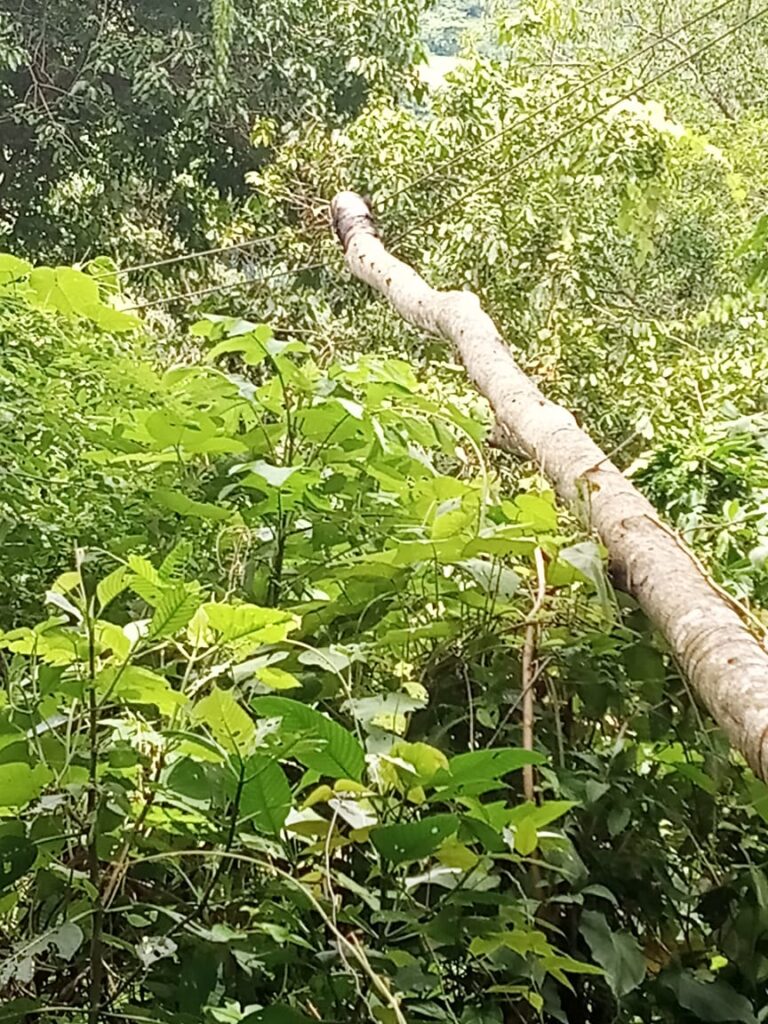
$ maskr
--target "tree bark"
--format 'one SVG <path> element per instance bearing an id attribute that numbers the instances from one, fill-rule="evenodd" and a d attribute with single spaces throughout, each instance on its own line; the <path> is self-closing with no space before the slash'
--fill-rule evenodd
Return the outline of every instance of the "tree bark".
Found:
<path id="1" fill-rule="evenodd" d="M 384 295 L 403 319 L 454 344 L 472 381 L 494 410 L 497 422 L 497 442 L 534 461 L 552 482 L 559 497 L 575 509 L 584 525 L 599 536 L 608 552 L 610 568 L 617 586 L 632 594 L 646 614 L 665 636 L 671 651 L 703 704 L 759 777 L 765 779 L 768 771 L 768 654 L 746 626 L 733 603 L 710 580 L 680 538 L 662 522 L 653 507 L 578 425 L 570 411 L 548 400 L 519 367 L 476 295 L 468 291 L 439 291 L 430 287 L 415 270 L 390 254 L 380 240 L 367 204 L 356 192 L 340 192 L 332 202 L 333 223 L 352 274 Z"/>

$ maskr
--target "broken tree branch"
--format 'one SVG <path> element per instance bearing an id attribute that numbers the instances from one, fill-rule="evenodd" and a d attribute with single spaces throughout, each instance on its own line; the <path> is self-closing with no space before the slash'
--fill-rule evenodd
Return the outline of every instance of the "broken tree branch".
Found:
<path id="1" fill-rule="evenodd" d="M 535 461 L 552 482 L 559 497 L 575 508 L 586 527 L 596 532 L 608 551 L 611 571 L 618 586 L 630 592 L 663 635 L 698 697 L 761 779 L 768 773 L 768 655 L 725 596 L 712 585 L 680 538 L 661 522 L 654 508 L 578 425 L 570 411 L 548 400 L 519 367 L 474 293 L 467 291 L 436 291 L 412 268 L 389 253 L 379 238 L 369 207 L 356 192 L 340 192 L 331 203 L 333 222 L 352 274 L 381 293 L 405 320 L 454 344 L 472 381 L 494 409 L 498 426 L 497 443 Z"/>

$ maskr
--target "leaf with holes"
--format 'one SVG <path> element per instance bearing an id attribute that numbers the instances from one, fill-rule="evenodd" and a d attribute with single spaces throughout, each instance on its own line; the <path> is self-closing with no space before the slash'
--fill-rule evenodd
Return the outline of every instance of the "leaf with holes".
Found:
<path id="1" fill-rule="evenodd" d="M 380 827 L 371 832 L 371 841 L 382 857 L 395 864 L 424 859 L 429 856 L 451 835 L 456 832 L 459 823 L 456 814 L 438 814 L 416 821 Z"/>

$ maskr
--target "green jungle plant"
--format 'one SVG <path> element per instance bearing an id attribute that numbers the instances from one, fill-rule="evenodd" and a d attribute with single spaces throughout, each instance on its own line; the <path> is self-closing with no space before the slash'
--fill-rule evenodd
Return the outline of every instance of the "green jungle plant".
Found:
<path id="1" fill-rule="evenodd" d="M 156 537 L 165 550 L 77 546 L 73 566 L 49 585 L 46 618 L 4 632 L 0 751 L 3 1022 L 120 1018 L 174 1021 L 404 1019 L 492 1021 L 534 1018 L 610 1020 L 618 1010 L 635 1020 L 692 1020 L 705 1004 L 712 1020 L 755 1020 L 752 1001 L 760 988 L 764 880 L 761 849 L 765 792 L 699 719 L 648 627 L 607 585 L 599 549 L 559 520 L 550 492 L 484 457 L 479 412 L 419 380 L 408 363 L 381 355 L 320 362 L 297 340 L 278 341 L 268 326 L 211 315 L 193 326 L 201 359 L 154 375 L 118 407 L 94 410 L 83 458 L 163 521 Z M 522 641 L 534 604 L 536 551 L 546 563 L 546 600 L 538 612 L 537 750 L 520 749 L 519 716 Z M 10 305 L 38 303 L 28 267 L 17 267 Z M 537 767 L 541 800 L 526 803 L 517 780 L 524 765 Z M 90 314 L 67 311 L 82 331 Z"/>

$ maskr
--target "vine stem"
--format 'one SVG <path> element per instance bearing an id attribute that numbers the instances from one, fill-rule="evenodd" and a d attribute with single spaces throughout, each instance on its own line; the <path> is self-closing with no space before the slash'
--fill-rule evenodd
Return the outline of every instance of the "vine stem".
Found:
<path id="1" fill-rule="evenodd" d="M 536 594 L 529 618 L 529 623 L 526 628 L 522 656 L 521 686 L 522 690 L 522 744 L 524 749 L 532 751 L 534 747 L 534 728 L 536 664 L 539 630 L 538 618 L 546 595 L 546 579 L 544 558 L 541 548 L 535 547 L 534 554 L 537 582 Z M 535 782 L 533 765 L 528 764 L 523 767 L 523 787 L 525 799 L 531 802 L 535 801 Z"/>

